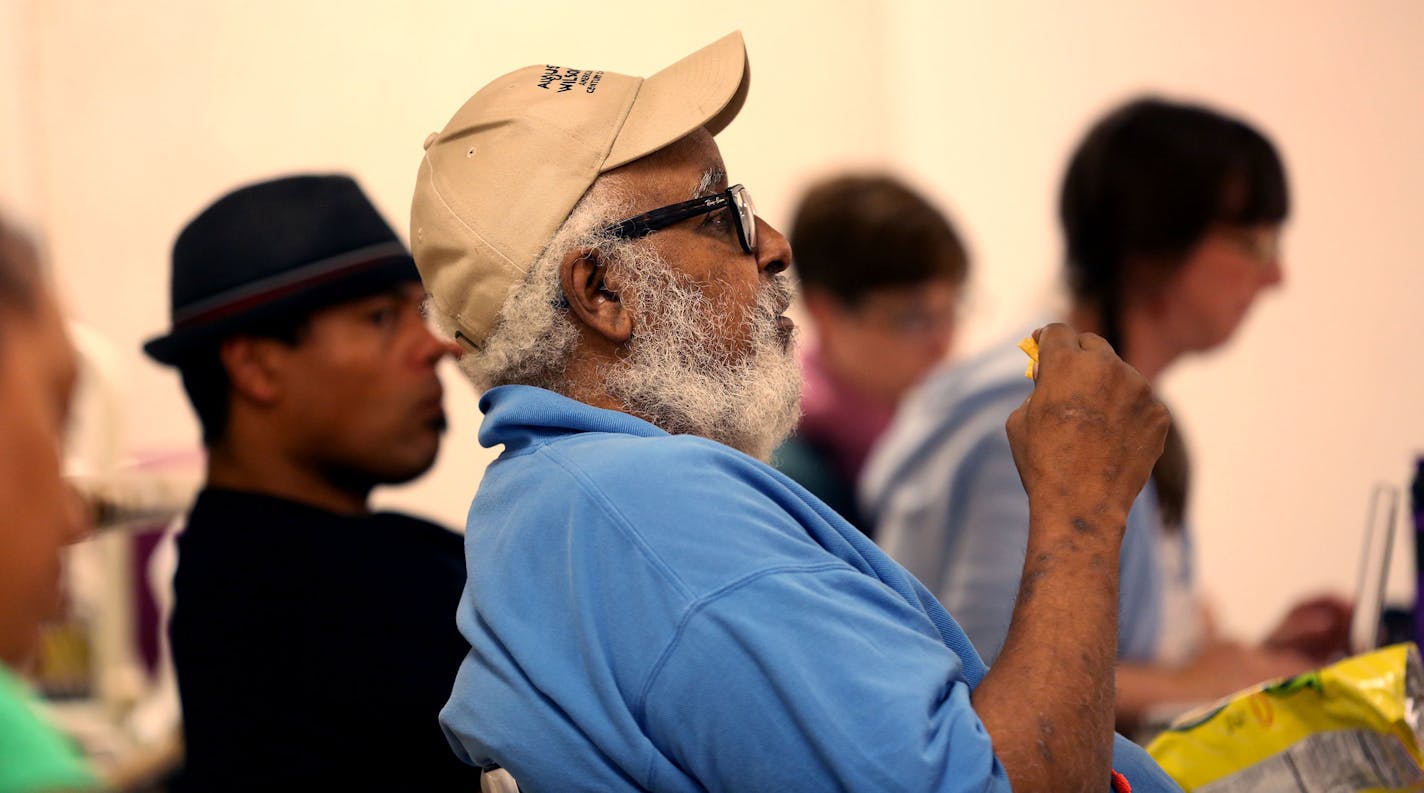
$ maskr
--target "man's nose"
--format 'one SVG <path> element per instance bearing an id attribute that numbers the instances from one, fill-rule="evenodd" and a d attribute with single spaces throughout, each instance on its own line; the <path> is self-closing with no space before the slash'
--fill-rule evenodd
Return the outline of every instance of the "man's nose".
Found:
<path id="1" fill-rule="evenodd" d="M 432 329 L 423 318 L 419 330 L 421 337 L 419 341 L 420 360 L 432 366 L 448 356 L 458 360 L 463 353 L 463 349 L 456 342 L 445 338 Z"/>
<path id="2" fill-rule="evenodd" d="M 757 224 L 758 266 L 770 276 L 779 273 L 790 267 L 792 251 L 789 242 L 783 234 L 770 224 L 757 216 Z"/>

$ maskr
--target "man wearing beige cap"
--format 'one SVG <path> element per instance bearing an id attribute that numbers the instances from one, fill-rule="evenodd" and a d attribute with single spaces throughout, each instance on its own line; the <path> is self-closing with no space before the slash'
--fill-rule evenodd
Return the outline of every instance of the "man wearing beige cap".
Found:
<path id="1" fill-rule="evenodd" d="M 471 646 L 441 719 L 458 754 L 479 767 L 504 766 L 526 791 L 907 790 L 1036 790 L 1177 789 L 1139 749 L 1112 736 L 1113 664 L 1118 575 L 1115 565 L 1126 511 L 1159 453 L 1168 418 L 1139 375 L 1118 360 L 1100 338 L 1053 325 L 1043 330 L 1037 390 L 1008 424 L 1033 511 L 1033 536 L 1009 645 L 989 672 L 954 621 L 922 586 L 820 501 L 761 461 L 797 420 L 799 382 L 788 319 L 790 248 L 782 235 L 755 215 L 747 190 L 730 182 L 713 136 L 732 120 L 745 98 L 749 77 L 741 36 L 733 33 L 649 78 L 549 65 L 516 70 L 481 89 L 426 144 L 413 203 L 411 245 L 439 322 L 467 349 L 461 365 L 484 393 L 481 443 L 505 448 L 487 472 L 469 515 L 468 579 L 457 622 Z"/>

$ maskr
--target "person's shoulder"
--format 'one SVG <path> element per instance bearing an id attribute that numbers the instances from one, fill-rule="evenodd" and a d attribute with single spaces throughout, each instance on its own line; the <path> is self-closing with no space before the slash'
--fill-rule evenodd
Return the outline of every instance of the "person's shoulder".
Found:
<path id="1" fill-rule="evenodd" d="M 642 437 L 612 434 L 602 437 L 586 434 L 548 445 L 542 452 L 549 456 L 551 463 L 562 469 L 584 496 L 607 504 L 625 516 L 642 515 L 655 521 L 672 512 L 680 512 L 690 521 L 714 520 L 730 511 L 742 514 L 760 509 L 776 514 L 775 503 L 787 488 L 784 478 L 768 465 L 726 445 L 691 434 Z"/>
<path id="2" fill-rule="evenodd" d="M 320 506 L 283 495 L 253 490 L 240 490 L 208 486 L 200 491 L 188 516 L 180 542 L 186 541 L 190 544 L 199 538 L 206 542 L 219 542 L 229 546 L 241 540 L 264 545 L 270 535 L 281 535 L 285 542 L 300 541 L 301 536 L 330 531 L 346 521 L 347 517 Z"/>
<path id="3" fill-rule="evenodd" d="M 384 511 L 376 513 L 372 516 L 389 528 L 422 536 L 428 536 L 436 538 L 452 537 L 458 539 L 460 534 L 445 526 L 434 522 L 424 517 L 408 513 L 396 511 Z"/>
<path id="4" fill-rule="evenodd" d="M 464 539 L 462 534 L 445 526 L 416 515 L 392 511 L 375 513 L 372 517 L 379 529 L 374 534 L 377 546 L 405 548 L 418 559 L 426 556 L 458 563 L 463 575 Z"/>
<path id="5" fill-rule="evenodd" d="M 31 705 L 28 692 L 0 662 L 0 790 L 89 790 L 97 788 L 95 778 L 76 751 Z"/>
<path id="6" fill-rule="evenodd" d="M 557 458 L 564 467 L 584 473 L 593 481 L 603 483 L 639 483 L 644 487 L 662 486 L 671 487 L 698 486 L 699 479 L 693 473 L 720 470 L 752 477 L 759 463 L 745 454 L 719 443 L 694 435 L 637 436 L 619 433 L 583 433 L 548 444 L 543 450 Z"/>
<path id="7" fill-rule="evenodd" d="M 676 507 L 700 516 L 717 509 L 716 500 L 736 491 L 755 490 L 778 475 L 768 466 L 722 444 L 692 435 L 635 435 L 618 432 L 590 432 L 585 431 L 542 443 L 500 460 L 488 470 L 475 500 L 481 512 L 582 510 L 586 524 L 600 512 L 611 518 L 632 512 L 635 506 L 651 505 L 663 511 Z"/>
<path id="8" fill-rule="evenodd" d="M 588 518 L 595 510 L 606 517 L 604 522 L 681 577 L 691 591 L 706 591 L 768 567 L 824 564 L 831 560 L 826 551 L 810 539 L 808 523 L 820 520 L 792 483 L 765 463 L 721 444 L 697 436 L 677 435 L 646 438 L 623 438 L 600 443 L 552 444 L 545 453 L 564 456 L 560 462 L 577 481 L 580 494 L 567 497 L 587 501 L 593 509 L 581 511 L 586 527 L 596 523 Z M 592 531 L 582 533 L 591 542 Z"/>

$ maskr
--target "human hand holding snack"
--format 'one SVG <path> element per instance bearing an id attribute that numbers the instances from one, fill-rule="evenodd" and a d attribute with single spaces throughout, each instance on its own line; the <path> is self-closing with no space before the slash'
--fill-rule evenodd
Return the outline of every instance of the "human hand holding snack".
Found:
<path id="1" fill-rule="evenodd" d="M 1031 502 L 1036 495 L 1051 495 L 1061 507 L 1071 507 L 1081 515 L 1102 515 L 1110 509 L 1113 521 L 1123 522 L 1133 501 L 1146 482 L 1163 447 L 1170 416 L 1141 374 L 1120 359 L 1105 340 L 1092 333 L 1079 334 L 1063 324 L 1052 324 L 1034 332 L 1033 340 L 1040 356 L 1034 365 L 1035 391 L 1009 418 L 1007 428 L 1015 463 Z"/>
<path id="2" fill-rule="evenodd" d="M 1161 452 L 1170 418 L 1142 375 L 1121 360 L 1103 338 L 1054 323 L 1033 334 L 1040 353 L 1033 392 L 1008 418 L 1006 427 L 1013 458 L 1029 500 L 1029 529 L 1023 572 L 1008 635 L 996 661 L 973 695 L 974 705 L 1016 790 L 1092 789 L 1110 774 L 1113 741 L 1115 656 L 1119 591 L 1118 563 L 1128 511 Z"/>

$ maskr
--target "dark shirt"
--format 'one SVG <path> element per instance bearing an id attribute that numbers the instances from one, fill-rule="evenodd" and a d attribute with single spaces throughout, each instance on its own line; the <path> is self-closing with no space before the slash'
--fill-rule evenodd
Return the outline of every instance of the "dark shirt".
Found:
<path id="1" fill-rule="evenodd" d="M 873 539 L 872 525 L 863 520 L 856 503 L 856 484 L 837 471 L 832 462 L 836 457 L 833 452 L 809 438 L 793 435 L 775 449 L 772 456 L 771 464 L 819 498 L 854 526 Z"/>
<path id="2" fill-rule="evenodd" d="M 462 537 L 426 521 L 390 512 L 355 518 L 268 496 L 207 488 L 199 496 L 180 539 L 170 637 L 183 707 L 186 759 L 180 787 L 183 791 L 332 790 L 406 791 L 478 790 L 478 771 L 455 758 L 437 723 L 468 645 L 456 630 L 455 613 L 465 580 Z"/>

